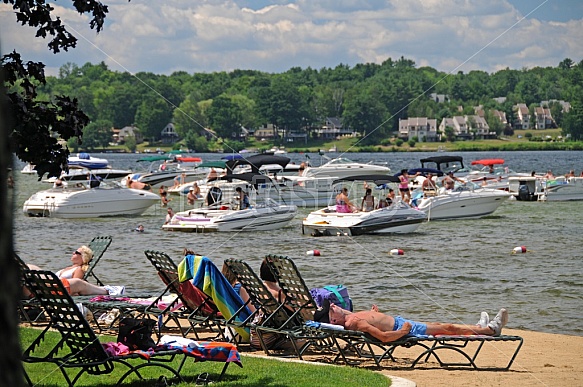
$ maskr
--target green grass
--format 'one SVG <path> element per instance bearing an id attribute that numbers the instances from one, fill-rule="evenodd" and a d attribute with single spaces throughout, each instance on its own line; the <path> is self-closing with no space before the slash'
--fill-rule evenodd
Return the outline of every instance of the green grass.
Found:
<path id="1" fill-rule="evenodd" d="M 325 366 L 273 360 L 242 355 L 243 368 L 230 364 L 222 382 L 214 382 L 220 373 L 223 363 L 211 362 L 203 362 L 195 363 L 189 358 L 181 373 L 186 382 L 178 384 L 174 380 L 172 385 L 183 386 L 189 386 L 196 385 L 196 377 L 202 373 L 208 372 L 212 381 L 212 386 L 240 386 L 245 387 L 258 386 L 272 386 L 276 387 L 297 386 L 390 386 L 390 380 L 380 374 L 367 370 L 342 366 Z M 24 366 L 35 386 L 49 386 L 54 387 L 66 385 L 65 379 L 54 364 L 47 363 L 25 364 Z M 85 374 L 75 386 L 92 386 L 97 387 L 114 385 L 127 368 L 117 363 L 113 374 L 94 376 Z M 124 381 L 124 386 L 155 386 L 159 376 L 164 375 L 169 376 L 168 371 L 154 367 L 146 367 L 140 371 L 146 380 L 140 380 L 133 375 Z M 41 332 L 37 329 L 27 328 L 21 328 L 20 332 L 23 349 Z M 42 348 L 52 348 L 57 342 L 60 336 L 57 332 L 49 332 Z M 114 341 L 115 337 L 107 336 L 100 336 L 101 342 Z"/>

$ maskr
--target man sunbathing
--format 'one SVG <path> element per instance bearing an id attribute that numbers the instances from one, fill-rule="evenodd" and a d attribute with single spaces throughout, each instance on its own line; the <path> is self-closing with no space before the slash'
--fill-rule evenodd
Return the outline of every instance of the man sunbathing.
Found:
<path id="1" fill-rule="evenodd" d="M 375 305 L 370 311 L 351 312 L 343 309 L 336 305 L 325 302 L 322 309 L 318 314 L 320 318 L 314 317 L 319 321 L 343 326 L 346 329 L 364 332 L 383 342 L 395 341 L 407 335 L 483 335 L 498 336 L 508 321 L 508 313 L 506 309 L 502 308 L 493 320 L 489 321 L 488 313 L 483 312 L 477 325 L 473 326 L 459 324 L 430 322 L 423 323 L 407 320 L 399 316 L 392 316 L 380 313 Z M 326 309 L 328 309 L 328 313 L 326 317 Z M 325 321 L 327 316 L 329 321 Z"/>

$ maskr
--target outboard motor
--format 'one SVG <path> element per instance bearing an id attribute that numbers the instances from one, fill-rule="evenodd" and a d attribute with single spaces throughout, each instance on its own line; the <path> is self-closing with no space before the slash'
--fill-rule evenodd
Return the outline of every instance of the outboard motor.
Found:
<path id="1" fill-rule="evenodd" d="M 519 184 L 518 195 L 518 199 L 522 201 L 531 201 L 531 194 L 527 185 L 523 184 L 521 184 L 520 186 Z"/>

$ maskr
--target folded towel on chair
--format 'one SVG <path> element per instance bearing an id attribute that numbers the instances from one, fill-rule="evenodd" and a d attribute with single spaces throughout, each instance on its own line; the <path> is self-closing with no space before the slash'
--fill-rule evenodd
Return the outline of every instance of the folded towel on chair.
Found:
<path id="1" fill-rule="evenodd" d="M 184 281 L 192 279 L 192 284 L 209 296 L 211 297 L 224 318 L 229 319 L 235 315 L 243 306 L 244 302 L 214 263 L 208 258 L 203 256 L 187 255 L 180 263 L 178 267 L 179 281 Z M 239 312 L 235 318 L 236 322 L 244 322 L 251 314 L 249 309 L 246 307 Z M 245 342 L 249 342 L 250 333 L 248 328 L 237 328 L 236 330 Z"/>

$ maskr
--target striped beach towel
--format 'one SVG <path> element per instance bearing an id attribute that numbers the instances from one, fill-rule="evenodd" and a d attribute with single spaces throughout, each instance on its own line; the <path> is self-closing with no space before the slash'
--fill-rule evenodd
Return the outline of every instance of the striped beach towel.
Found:
<path id="1" fill-rule="evenodd" d="M 246 307 L 238 313 L 239 309 L 244 305 L 243 301 L 217 267 L 209 258 L 202 256 L 186 255 L 178 267 L 179 280 L 181 282 L 192 279 L 192 284 L 212 298 L 218 309 L 225 319 L 229 319 L 236 314 L 235 321 L 242 322 L 246 320 L 251 314 L 250 310 Z M 250 336 L 250 332 L 248 328 L 236 328 L 237 332 L 245 342 L 249 342 Z"/>

